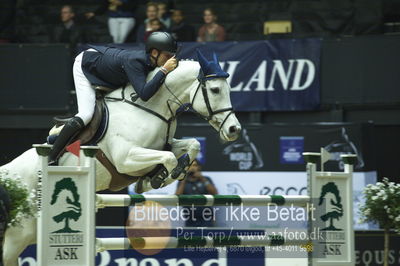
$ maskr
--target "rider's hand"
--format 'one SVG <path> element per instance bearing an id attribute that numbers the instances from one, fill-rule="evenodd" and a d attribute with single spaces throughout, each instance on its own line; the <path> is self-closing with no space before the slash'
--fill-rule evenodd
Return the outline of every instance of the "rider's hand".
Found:
<path id="1" fill-rule="evenodd" d="M 177 60 L 174 55 L 173 57 L 172 57 L 166 61 L 166 62 L 163 66 L 167 71 L 168 73 L 174 70 L 177 66 Z"/>

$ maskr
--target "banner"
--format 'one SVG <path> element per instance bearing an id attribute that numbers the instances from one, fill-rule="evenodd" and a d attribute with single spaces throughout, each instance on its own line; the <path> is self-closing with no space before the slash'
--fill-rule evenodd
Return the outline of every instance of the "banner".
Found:
<path id="1" fill-rule="evenodd" d="M 239 42 L 209 42 L 205 43 L 195 42 L 179 43 L 182 47 L 178 55 L 178 59 L 192 59 L 197 61 L 196 49 L 200 49 L 203 54 L 211 61 L 215 52 L 223 69 L 231 75 L 227 80 L 231 87 L 231 98 L 233 106 L 236 111 L 287 111 L 314 110 L 318 108 L 320 103 L 320 75 L 321 39 L 313 38 L 305 39 L 291 39 Z M 111 46 L 127 49 L 144 49 L 143 44 L 114 44 Z M 80 45 L 77 50 L 82 51 L 89 48 L 85 45 Z"/>
<path id="2" fill-rule="evenodd" d="M 228 80 L 232 89 L 231 97 L 234 108 L 238 111 L 283 111 L 312 110 L 318 108 L 320 101 L 320 59 L 321 43 L 320 39 L 290 39 L 285 40 L 277 40 L 242 42 L 204 43 L 184 43 L 178 58 L 185 59 L 193 59 L 197 60 L 195 50 L 199 49 L 211 60 L 213 51 L 217 54 L 224 70 L 230 74 Z"/>

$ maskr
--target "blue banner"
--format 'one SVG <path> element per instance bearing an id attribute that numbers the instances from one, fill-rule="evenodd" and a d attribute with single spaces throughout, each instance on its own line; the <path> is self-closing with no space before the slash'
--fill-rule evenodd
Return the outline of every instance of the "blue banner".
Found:
<path id="1" fill-rule="evenodd" d="M 228 80 L 232 89 L 231 97 L 234 108 L 238 111 L 285 111 L 312 110 L 318 108 L 320 101 L 320 61 L 321 39 L 285 39 L 277 40 L 242 42 L 204 43 L 184 43 L 179 57 L 183 59 L 195 59 L 195 49 L 199 49 L 211 60 L 212 52 L 216 52 L 224 70 L 230 74 Z"/>

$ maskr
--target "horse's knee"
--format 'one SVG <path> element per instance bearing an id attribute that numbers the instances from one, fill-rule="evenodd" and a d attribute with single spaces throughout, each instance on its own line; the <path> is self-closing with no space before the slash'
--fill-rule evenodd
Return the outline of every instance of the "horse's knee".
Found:
<path id="1" fill-rule="evenodd" d="M 196 139 L 192 139 L 190 143 L 190 150 L 197 152 L 199 152 L 201 148 L 200 142 Z"/>
<path id="2" fill-rule="evenodd" d="M 191 139 L 189 143 L 188 144 L 188 152 L 190 160 L 191 163 L 196 157 L 199 152 L 200 152 L 201 148 L 200 142 L 196 139 Z"/>
<path id="3" fill-rule="evenodd" d="M 166 152 L 166 153 L 162 161 L 163 165 L 166 167 L 169 172 L 177 166 L 178 162 L 174 154 L 175 153 L 170 152 Z"/>

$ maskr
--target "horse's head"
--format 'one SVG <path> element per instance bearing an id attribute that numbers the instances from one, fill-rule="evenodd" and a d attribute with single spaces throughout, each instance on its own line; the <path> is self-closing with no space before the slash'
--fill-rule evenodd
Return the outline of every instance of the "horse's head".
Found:
<path id="1" fill-rule="evenodd" d="M 198 57 L 201 68 L 198 78 L 200 83 L 198 87 L 190 93 L 191 104 L 194 110 L 207 120 L 220 134 L 220 138 L 226 141 L 233 141 L 238 138 L 241 130 L 241 126 L 233 111 L 230 99 L 230 86 L 226 80 L 229 75 L 221 69 L 216 55 L 214 52 L 213 60 L 209 61 L 197 50 Z"/>

